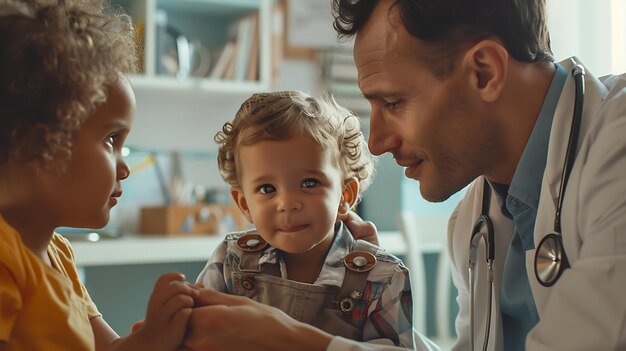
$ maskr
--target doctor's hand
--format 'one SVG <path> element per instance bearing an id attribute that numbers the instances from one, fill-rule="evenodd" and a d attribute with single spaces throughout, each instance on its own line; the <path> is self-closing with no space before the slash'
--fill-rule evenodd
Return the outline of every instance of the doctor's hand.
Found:
<path id="1" fill-rule="evenodd" d="M 353 211 L 349 211 L 345 214 L 339 214 L 338 218 L 345 223 L 348 228 L 355 239 L 360 240 L 364 240 L 378 246 L 379 244 L 378 240 L 377 229 L 373 222 L 368 221 L 364 221 L 357 213 Z"/>
<path id="2" fill-rule="evenodd" d="M 256 302 L 246 297 L 225 294 L 208 289 L 201 289 L 199 297 L 195 300 L 198 307 L 194 308 L 188 325 L 188 331 L 184 343 L 185 350 L 202 351 L 246 351 L 251 350 L 268 351 L 295 350 L 317 350 L 322 351 L 326 349 L 331 340 L 332 336 L 314 327 L 295 320 L 276 308 Z"/>

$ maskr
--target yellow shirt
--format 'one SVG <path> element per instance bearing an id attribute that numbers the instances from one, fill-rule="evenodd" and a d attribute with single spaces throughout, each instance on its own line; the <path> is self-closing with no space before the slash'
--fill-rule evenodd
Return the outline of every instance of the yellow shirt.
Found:
<path id="1" fill-rule="evenodd" d="M 70 244 L 66 239 L 55 233 L 48 247 L 48 253 L 53 267 L 47 266 L 24 245 L 19 234 L 0 217 L 0 340 L 6 341 L 6 351 L 30 351 L 43 350 L 47 351 L 66 350 L 78 351 L 95 349 L 94 337 L 89 319 L 100 315 L 96 307 L 78 277 Z"/>

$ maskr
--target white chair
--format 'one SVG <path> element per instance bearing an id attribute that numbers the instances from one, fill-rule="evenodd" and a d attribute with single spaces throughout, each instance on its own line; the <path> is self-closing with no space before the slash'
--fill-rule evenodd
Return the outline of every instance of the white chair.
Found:
<path id="1" fill-rule="evenodd" d="M 423 334 L 426 334 L 426 319 L 427 303 L 426 274 L 424 262 L 424 254 L 433 253 L 438 253 L 438 260 L 436 278 L 435 308 L 436 314 L 436 335 L 431 338 L 445 350 L 452 344 L 453 338 L 450 326 L 450 315 L 449 300 L 451 283 L 450 266 L 447 251 L 447 231 L 448 215 L 421 216 L 408 212 L 401 212 L 398 219 L 399 228 L 406 242 L 407 247 L 405 259 L 405 263 L 410 271 L 414 307 L 413 311 L 414 327 Z"/>

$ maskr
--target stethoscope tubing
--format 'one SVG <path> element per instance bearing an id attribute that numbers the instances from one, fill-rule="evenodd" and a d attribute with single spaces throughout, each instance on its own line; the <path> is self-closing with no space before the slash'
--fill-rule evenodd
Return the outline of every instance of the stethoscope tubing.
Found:
<path id="1" fill-rule="evenodd" d="M 575 159 L 581 122 L 585 89 L 584 80 L 585 71 L 583 66 L 577 63 L 572 58 L 573 66 L 571 71 L 575 84 L 575 96 L 573 117 L 561 179 L 554 227 L 555 233 L 547 235 L 540 243 L 536 250 L 534 270 L 536 278 L 541 285 L 548 287 L 553 285 L 559 278 L 562 272 L 570 266 L 563 247 L 560 221 L 562 205 L 566 187 Z M 482 349 L 486 350 L 489 342 L 493 297 L 493 265 L 495 261 L 495 232 L 491 221 L 488 215 L 490 195 L 490 186 L 485 178 L 483 186 L 482 213 L 473 228 L 470 240 L 469 275 L 470 303 L 470 350 L 475 350 L 474 334 L 475 314 L 474 307 L 475 299 L 474 292 L 475 288 L 474 273 L 477 260 L 477 249 L 481 240 L 485 242 L 488 273 L 488 301 L 486 326 Z M 556 274 L 546 274 L 541 272 L 538 263 L 538 254 L 548 257 L 554 257 L 554 264 L 557 270 Z M 559 240 L 552 245 L 560 250 L 557 254 L 549 252 L 549 255 L 543 253 L 545 244 L 551 241 Z M 486 233 L 480 231 L 484 226 L 486 229 Z"/>

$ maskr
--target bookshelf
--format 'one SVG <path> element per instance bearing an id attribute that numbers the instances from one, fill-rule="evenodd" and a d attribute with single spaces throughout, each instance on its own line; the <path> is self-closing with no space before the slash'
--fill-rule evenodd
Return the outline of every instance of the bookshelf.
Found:
<path id="1" fill-rule="evenodd" d="M 274 13 L 274 0 L 112 0 L 112 5 L 121 7 L 132 17 L 137 30 L 140 49 L 140 73 L 131 76 L 131 81 L 136 89 L 157 89 L 172 92 L 213 92 L 222 94 L 238 94 L 243 95 L 269 88 L 272 81 L 272 69 L 273 53 L 272 44 Z M 223 49 L 229 45 L 228 51 Z M 222 71 L 217 73 L 216 68 Z"/>

